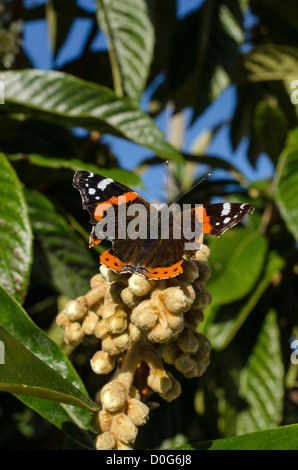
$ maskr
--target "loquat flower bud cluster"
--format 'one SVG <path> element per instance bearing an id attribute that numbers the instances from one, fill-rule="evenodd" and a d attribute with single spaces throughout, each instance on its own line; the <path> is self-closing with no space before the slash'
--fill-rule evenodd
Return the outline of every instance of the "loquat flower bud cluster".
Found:
<path id="1" fill-rule="evenodd" d="M 149 408 L 141 401 L 138 393 L 133 387 L 128 394 L 127 384 L 121 382 L 120 376 L 103 387 L 100 394 L 100 401 L 102 406 L 102 410 L 93 416 L 92 424 L 94 431 L 98 433 L 95 442 L 95 448 L 98 450 L 130 450 L 136 438 L 138 431 L 138 427 L 143 425 L 147 421 L 149 413 Z"/>
<path id="2" fill-rule="evenodd" d="M 203 310 L 211 301 L 211 296 L 205 284 L 212 273 L 207 263 L 209 252 L 207 246 L 203 245 L 194 260 L 183 262 L 183 273 L 176 277 L 164 280 L 150 280 L 139 274 L 118 274 L 101 264 L 100 273 L 91 278 L 91 289 L 87 294 L 67 303 L 63 311 L 58 314 L 56 321 L 64 330 L 64 339 L 67 344 L 76 346 L 82 342 L 85 336 L 94 335 L 100 342 L 100 347 L 91 358 L 91 368 L 95 374 L 108 374 L 117 368 L 113 380 L 105 385 L 100 392 L 100 403 L 103 409 L 94 416 L 93 425 L 98 435 L 95 442 L 96 449 L 131 449 L 137 435 L 137 428 L 145 423 L 150 409 L 142 402 L 154 392 L 167 401 L 172 401 L 181 394 L 181 385 L 171 373 L 165 369 L 164 363 L 172 365 L 186 377 L 199 377 L 204 373 L 209 363 L 211 344 L 205 336 L 197 332 L 198 325 L 204 320 Z"/>
<path id="3" fill-rule="evenodd" d="M 8 2 L 0 3 L 0 63 L 6 68 L 10 68 L 13 64 L 15 60 L 16 55 L 20 52 L 20 47 L 22 44 L 21 36 L 23 29 L 23 20 L 12 21 L 12 15 L 9 9 L 10 6 Z"/>

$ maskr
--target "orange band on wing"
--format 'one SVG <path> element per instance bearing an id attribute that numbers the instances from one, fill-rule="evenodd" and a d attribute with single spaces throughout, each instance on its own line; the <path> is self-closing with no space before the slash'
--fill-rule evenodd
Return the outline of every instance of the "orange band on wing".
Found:
<path id="1" fill-rule="evenodd" d="M 183 269 L 181 265 L 183 261 L 184 260 L 180 260 L 180 261 L 173 265 L 168 267 L 162 267 L 149 269 L 145 276 L 151 279 L 167 279 L 178 275 L 182 273 Z"/>
<path id="2" fill-rule="evenodd" d="M 90 248 L 96 245 L 101 243 L 102 240 L 95 240 L 94 238 L 90 238 L 89 241 L 89 248 Z"/>
<path id="3" fill-rule="evenodd" d="M 203 207 L 203 233 L 211 233 L 212 227 L 212 225 L 210 223 L 210 217 L 208 216 L 207 215 L 206 209 Z"/>
<path id="4" fill-rule="evenodd" d="M 115 205 L 120 205 L 124 203 L 132 202 L 133 201 L 139 197 L 137 193 L 131 191 L 119 196 L 114 196 L 112 197 L 108 200 L 104 202 L 97 204 L 97 205 L 94 211 L 94 218 L 97 220 L 101 220 L 103 216 L 103 212 L 107 210 L 111 207 Z"/>
<path id="5" fill-rule="evenodd" d="M 114 270 L 115 271 L 121 272 L 123 267 L 124 267 L 124 263 L 119 259 L 108 252 L 110 251 L 106 251 L 100 255 L 100 262 L 106 266 Z"/>

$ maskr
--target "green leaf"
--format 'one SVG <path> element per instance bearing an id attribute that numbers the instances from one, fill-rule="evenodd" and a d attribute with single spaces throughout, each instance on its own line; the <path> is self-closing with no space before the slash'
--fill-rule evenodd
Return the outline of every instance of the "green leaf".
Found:
<path id="1" fill-rule="evenodd" d="M 68 0 L 68 2 L 62 2 L 59 0 L 49 0 L 46 5 L 46 16 L 48 23 L 51 42 L 53 48 L 54 56 L 55 56 L 64 42 L 66 38 L 70 28 L 76 16 L 76 0 Z"/>
<path id="2" fill-rule="evenodd" d="M 298 450 L 298 424 L 291 425 L 283 426 L 264 431 L 254 432 L 246 434 L 240 436 L 232 437 L 210 441 L 203 441 L 196 444 L 190 444 L 186 446 L 179 447 L 178 449 L 185 450 Z"/>
<path id="3" fill-rule="evenodd" d="M 27 189 L 26 194 L 31 221 L 34 231 L 36 244 L 35 248 L 36 252 L 36 261 L 33 267 L 33 273 L 39 280 L 50 284 L 59 292 L 71 298 L 75 298 L 87 292 L 90 288 L 90 278 L 98 272 L 99 266 L 93 258 L 87 244 L 83 243 L 77 239 L 65 220 L 57 211 L 54 206 L 47 197 L 36 191 Z"/>
<path id="4" fill-rule="evenodd" d="M 220 168 L 234 173 L 239 174 L 239 170 L 231 163 L 217 156 L 209 155 L 199 155 L 194 152 L 190 154 L 183 152 L 182 154 L 185 161 L 194 163 L 207 165 L 213 168 Z M 148 167 L 162 163 L 162 159 L 158 157 L 148 157 L 141 162 L 137 168 L 137 171 L 141 172 Z"/>
<path id="5" fill-rule="evenodd" d="M 264 293 L 270 284 L 274 275 L 282 269 L 286 262 L 277 254 L 273 252 L 270 254 L 268 262 L 262 275 L 256 287 L 251 292 L 249 296 L 242 301 L 240 306 L 236 303 L 222 307 L 218 306 L 213 307 L 212 303 L 206 319 L 202 324 L 202 333 L 206 335 L 212 344 L 212 348 L 216 350 L 221 350 L 225 349 L 235 336 L 249 315 L 253 310 Z M 231 311 L 235 313 L 231 317 Z"/>
<path id="6" fill-rule="evenodd" d="M 259 24 L 262 24 L 264 28 L 262 33 L 264 42 L 269 41 L 268 40 L 275 44 L 280 44 L 297 46 L 297 37 L 298 21 L 296 15 L 293 15 L 294 9 L 296 5 L 296 0 L 288 0 L 285 2 L 282 0 L 273 0 L 272 2 L 268 2 L 265 0 L 257 0 L 254 5 L 254 14 L 259 17 Z"/>
<path id="7" fill-rule="evenodd" d="M 78 159 L 71 159 L 67 160 L 58 158 L 45 156 L 37 154 L 31 154 L 27 155 L 23 154 L 18 154 L 14 155 L 9 155 L 9 161 L 16 161 L 26 159 L 33 165 L 54 169 L 62 169 L 60 168 L 70 169 L 74 171 L 85 170 L 100 174 L 132 187 L 135 186 L 143 187 L 143 183 L 138 175 L 132 172 L 119 168 L 103 168 L 91 163 L 86 163 Z"/>
<path id="8" fill-rule="evenodd" d="M 34 323 L 27 314 L 15 300 L 0 286 L 0 323 L 3 328 L 33 354 L 63 377 L 84 395 L 91 408 L 97 406 L 89 399 L 85 388 L 80 378 L 69 360 L 58 346 L 39 328 Z M 72 439 L 77 440 L 85 445 L 91 446 L 89 432 L 91 430 L 90 423 L 91 415 L 90 411 L 79 407 L 22 395 L 16 396 L 23 402 L 59 428 L 64 430 Z"/>
<path id="9" fill-rule="evenodd" d="M 298 183 L 298 127 L 289 134 L 289 141 L 287 146 L 282 153 L 279 159 L 276 175 L 277 195 L 276 200 L 282 216 L 289 230 L 298 242 L 298 195 L 297 191 Z"/>
<path id="10" fill-rule="evenodd" d="M 1 365 L 0 386 L 0 390 L 21 395 L 27 395 L 38 398 L 55 401 L 80 407 L 94 412 L 99 409 L 91 400 L 54 370 L 33 354 L 26 348 L 15 338 L 7 332 L 0 325 L 0 340 L 3 342 L 5 351 L 5 363 Z"/>
<path id="11" fill-rule="evenodd" d="M 2 106 L 3 110 L 25 113 L 34 117 L 67 126 L 79 126 L 124 138 L 150 149 L 162 158 L 182 163 L 183 159 L 180 153 L 172 146 L 164 141 L 164 135 L 147 114 L 144 113 L 127 99 L 121 98 L 108 89 L 80 79 L 62 72 L 54 71 L 30 70 L 10 71 L 0 73 L 0 78 L 5 84 L 5 102 Z"/>
<path id="12" fill-rule="evenodd" d="M 57 372 L 71 383 L 85 395 L 88 400 L 87 393 L 84 386 L 72 365 L 64 354 L 57 345 L 46 336 L 44 332 L 37 327 L 27 315 L 23 309 L 6 294 L 4 290 L 0 288 L 1 323 L 7 331 L 20 341 L 28 349 L 36 356 L 46 363 L 51 367 L 54 367 Z M 46 400 L 42 400 L 30 396 L 18 395 L 17 397 L 23 402 L 59 428 L 63 430 L 73 439 L 78 441 L 83 445 L 92 446 L 89 433 L 91 429 L 90 425 L 91 413 L 85 409 Z M 90 399 L 89 403 L 91 407 L 96 406 Z"/>
<path id="13" fill-rule="evenodd" d="M 108 38 L 110 61 L 112 70 L 115 92 L 120 95 L 126 94 L 136 102 L 138 102 L 145 87 L 153 54 L 154 42 L 154 31 L 149 16 L 147 2 L 144 0 L 131 0 L 124 2 L 121 0 L 97 0 L 98 6 L 98 19 L 100 27 L 104 30 Z"/>
<path id="14" fill-rule="evenodd" d="M 79 57 L 69 61 L 62 66 L 59 70 L 79 77 L 85 80 L 113 89 L 113 80 L 108 51 L 107 50 L 91 51 L 89 48 L 88 55 L 88 59 L 86 63 L 82 64 L 82 58 L 80 55 Z M 89 34 L 92 35 L 92 30 Z"/>
<path id="15" fill-rule="evenodd" d="M 294 128 L 297 124 L 297 117 L 295 107 L 291 102 L 290 97 L 285 85 L 282 81 L 275 80 L 266 82 L 248 82 L 237 87 L 237 105 L 232 119 L 231 130 L 231 143 L 235 150 L 245 136 L 250 135 L 250 139 L 248 151 L 248 157 L 251 163 L 255 166 L 265 140 L 268 151 L 272 152 L 272 143 L 269 147 L 268 141 L 269 137 L 272 133 L 277 133 L 278 140 L 275 136 L 271 139 L 281 145 L 281 141 L 280 137 L 285 124 L 284 119 L 281 115 L 284 115 L 287 124 L 287 128 Z M 264 121 L 261 129 L 259 117 L 266 119 L 264 111 L 271 114 L 274 120 L 272 123 Z M 264 109 L 263 104 L 259 109 L 259 103 L 266 101 L 273 110 Z M 262 131 L 268 133 L 267 140 L 265 135 L 259 135 Z M 282 130 L 276 128 L 282 124 Z M 275 159 L 276 147 L 273 155 Z M 261 111 L 263 116 L 259 116 Z"/>
<path id="16" fill-rule="evenodd" d="M 249 82 L 256 82 L 280 80 L 293 80 L 297 79 L 298 71 L 298 48 L 290 46 L 286 46 L 273 44 L 257 45 L 249 52 L 239 56 L 239 62 L 235 72 L 235 83 L 242 84 Z"/>
<path id="17" fill-rule="evenodd" d="M 210 243 L 210 253 L 209 263 L 212 269 L 212 275 L 207 285 L 212 295 L 212 306 L 221 305 L 233 302 L 245 296 L 252 288 L 255 284 L 260 274 L 263 267 L 267 248 L 267 239 L 257 231 L 236 228 L 228 231 L 221 237 L 217 239 L 212 239 Z"/>
<path id="18" fill-rule="evenodd" d="M 236 26 L 234 11 L 230 6 L 234 2 L 224 2 L 229 4 L 224 6 L 221 2 L 203 2 L 201 6 L 178 22 L 174 32 L 169 52 L 169 58 L 164 65 L 167 69 L 167 81 L 155 92 L 153 101 L 160 100 L 165 104 L 170 101 L 174 103 L 176 113 L 189 106 L 194 109 L 192 122 L 205 110 L 208 105 L 224 91 L 230 83 L 230 79 L 238 52 L 238 42 L 240 38 L 242 25 L 238 22 L 237 32 L 235 36 Z M 233 27 L 230 26 L 233 21 Z"/>
<path id="19" fill-rule="evenodd" d="M 254 124 L 257 141 L 261 151 L 266 152 L 275 164 L 284 146 L 288 130 L 288 121 L 285 113 L 283 109 L 279 107 L 278 103 L 271 99 L 261 101 L 256 105 L 254 113 Z"/>
<path id="20" fill-rule="evenodd" d="M 239 344 L 233 349 L 226 378 L 226 400 L 221 421 L 225 434 L 236 435 L 275 427 L 280 423 L 282 416 L 284 389 L 284 369 L 281 349 L 279 327 L 277 321 L 277 316 L 275 310 L 269 310 L 265 317 L 250 352 L 245 350 L 241 355 L 246 357 L 244 367 L 235 354 L 235 350 L 239 351 Z M 255 327 L 259 326 L 254 322 Z"/>
<path id="21" fill-rule="evenodd" d="M 0 164 L 1 168 L 0 177 L 0 224 L 1 228 L 0 249 L 1 254 L 0 261 L 0 283 L 18 300 L 22 302 L 26 293 L 32 260 L 32 234 L 28 214 L 28 208 L 24 196 L 22 186 L 15 172 L 6 158 L 4 154 L 0 153 Z"/>
<path id="22" fill-rule="evenodd" d="M 58 158 L 66 158 L 69 154 L 73 157 L 79 155 L 78 149 L 75 144 L 79 139 L 74 138 L 70 129 L 48 122 L 26 118 L 22 115 L 4 113 L 0 115 L 0 147 L 7 156 L 19 153 L 23 154 L 38 153 L 45 155 L 53 155 Z"/>

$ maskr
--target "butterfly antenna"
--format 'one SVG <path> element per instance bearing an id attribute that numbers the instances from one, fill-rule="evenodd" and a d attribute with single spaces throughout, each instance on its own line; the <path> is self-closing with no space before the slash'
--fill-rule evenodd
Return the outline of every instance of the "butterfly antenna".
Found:
<path id="1" fill-rule="evenodd" d="M 169 202 L 169 162 L 167 159 L 166 164 L 166 173 L 167 171 L 166 175 L 167 193 L 167 198 Z"/>
<path id="2" fill-rule="evenodd" d="M 202 178 L 192 187 L 187 191 L 179 196 L 177 200 L 174 202 L 177 202 L 183 197 L 190 192 L 194 190 L 193 189 L 200 185 L 203 182 L 209 177 L 211 176 L 211 173 L 209 173 Z"/>

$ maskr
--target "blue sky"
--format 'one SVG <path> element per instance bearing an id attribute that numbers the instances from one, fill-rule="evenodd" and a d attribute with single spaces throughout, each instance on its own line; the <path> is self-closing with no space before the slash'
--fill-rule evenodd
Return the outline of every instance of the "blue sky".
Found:
<path id="1" fill-rule="evenodd" d="M 66 40 L 58 55 L 54 64 L 49 44 L 47 26 L 45 20 L 32 21 L 26 23 L 24 34 L 24 48 L 34 66 L 41 69 L 50 69 L 54 66 L 60 66 L 69 61 L 73 60 L 80 55 L 93 23 L 87 18 L 77 19 L 72 27 Z M 267 156 L 263 154 L 259 159 L 256 169 L 253 169 L 247 161 L 246 155 L 249 142 L 245 138 L 234 153 L 229 138 L 229 128 L 228 123 L 218 132 L 208 148 L 208 154 L 220 156 L 233 163 L 244 172 L 248 180 L 256 180 L 271 177 L 273 173 L 273 168 Z M 236 93 L 234 87 L 229 87 L 196 121 L 192 126 L 187 128 L 183 150 L 189 151 L 194 141 L 201 132 L 215 127 L 218 123 L 223 121 L 228 122 L 232 115 L 236 104 Z M 111 147 L 122 167 L 129 170 L 133 168 L 150 155 L 150 151 L 125 140 L 106 135 L 104 139 Z M 141 191 L 142 195 L 151 199 L 163 200 L 165 195 L 165 188 L 166 170 L 165 165 L 159 165 L 148 170 L 142 177 L 147 190 Z M 182 17 L 198 7 L 204 0 L 177 0 L 178 16 Z M 103 33 L 99 31 L 92 45 L 93 51 L 106 49 L 106 41 Z M 168 124 L 168 118 L 167 111 L 163 111 L 155 120 L 156 124 L 166 133 Z M 86 10 L 94 11 L 95 0 L 77 0 L 77 4 Z M 155 87 L 153 83 L 144 94 L 141 105 L 146 112 L 149 98 Z M 45 2 L 44 0 L 25 0 L 25 6 L 29 8 Z M 185 109 L 185 119 L 188 123 L 191 116 L 191 109 Z M 218 170 L 213 175 L 219 174 Z M 203 166 L 202 171 L 206 171 Z"/>

